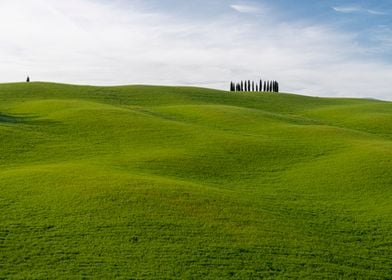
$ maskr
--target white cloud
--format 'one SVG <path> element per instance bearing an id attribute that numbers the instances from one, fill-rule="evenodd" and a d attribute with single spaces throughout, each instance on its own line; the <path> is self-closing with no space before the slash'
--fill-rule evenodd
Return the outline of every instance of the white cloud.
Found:
<path id="1" fill-rule="evenodd" d="M 231 8 L 240 13 L 255 14 L 259 13 L 261 11 L 260 7 L 258 7 L 253 5 L 239 4 L 234 4 L 230 6 Z"/>
<path id="2" fill-rule="evenodd" d="M 348 13 L 346 14 L 353 13 L 367 13 L 373 15 L 380 15 L 378 16 L 384 15 L 388 15 L 384 12 L 378 11 L 377 10 L 367 9 L 364 8 L 359 6 L 335 6 L 337 7 L 332 7 L 333 10 L 340 13 Z"/>
<path id="3" fill-rule="evenodd" d="M 379 11 L 369 9 L 366 11 L 370 14 L 375 15 L 387 15 L 387 13 Z"/>
<path id="4" fill-rule="evenodd" d="M 32 79 L 72 83 L 83 83 L 104 85 L 137 83 L 197 85 L 226 89 L 229 80 L 254 79 L 275 79 L 280 81 L 284 91 L 324 96 L 356 96 L 392 99 L 392 94 L 389 89 L 389 82 L 392 75 L 392 64 L 362 58 L 364 54 L 370 51 L 355 44 L 355 34 L 342 33 L 326 26 L 309 24 L 277 22 L 268 14 L 256 22 L 227 15 L 217 16 L 212 21 L 181 19 L 174 15 L 146 12 L 134 5 L 124 6 L 115 1 L 106 3 L 89 0 L 70 0 L 66 1 L 44 0 L 1 0 L 0 8 L 0 81 L 5 82 L 23 80 L 28 73 Z"/>
<path id="5" fill-rule="evenodd" d="M 354 13 L 361 12 L 362 10 L 362 8 L 358 7 L 353 7 L 355 6 L 349 7 L 342 7 L 344 6 L 338 7 L 338 6 L 336 7 L 332 7 L 336 12 L 345 13 Z"/>

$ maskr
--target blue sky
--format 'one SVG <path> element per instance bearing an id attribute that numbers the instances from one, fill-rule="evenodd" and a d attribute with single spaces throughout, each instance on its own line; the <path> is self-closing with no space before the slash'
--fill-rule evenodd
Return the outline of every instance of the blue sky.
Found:
<path id="1" fill-rule="evenodd" d="M 0 82 L 23 80 L 28 73 L 34 80 L 40 80 L 84 84 L 112 85 L 119 84 L 142 84 L 191 85 L 226 89 L 230 80 L 253 79 L 275 79 L 280 81 L 282 90 L 317 96 L 333 96 L 366 97 L 392 100 L 392 91 L 389 86 L 392 75 L 392 1 L 355 1 L 321 0 L 317 1 L 261 0 L 256 1 L 204 0 L 191 1 L 175 0 L 72 0 L 65 1 L 46 0 L 1 0 L 0 5 Z"/>

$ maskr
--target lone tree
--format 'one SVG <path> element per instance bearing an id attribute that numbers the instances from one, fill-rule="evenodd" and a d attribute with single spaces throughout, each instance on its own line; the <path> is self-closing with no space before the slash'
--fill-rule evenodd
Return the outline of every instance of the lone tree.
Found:
<path id="1" fill-rule="evenodd" d="M 27 83 L 30 82 L 30 77 L 28 75 L 26 81 Z"/>
<path id="2" fill-rule="evenodd" d="M 278 92 L 277 87 L 277 81 L 274 81 L 273 87 L 273 91 L 276 92 Z"/>

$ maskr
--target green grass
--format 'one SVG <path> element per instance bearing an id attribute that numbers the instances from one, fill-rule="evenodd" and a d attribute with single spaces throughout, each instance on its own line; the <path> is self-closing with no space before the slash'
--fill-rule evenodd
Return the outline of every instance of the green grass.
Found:
<path id="1" fill-rule="evenodd" d="M 327 278 L 386 279 L 392 276 L 392 103 L 374 100 L 317 98 L 286 94 L 235 93 L 195 88 L 131 86 L 117 87 L 95 87 L 40 83 L 0 84 L 0 278 L 32 279 L 61 278 L 123 279 L 168 278 L 213 279 L 296 278 L 323 279 Z"/>

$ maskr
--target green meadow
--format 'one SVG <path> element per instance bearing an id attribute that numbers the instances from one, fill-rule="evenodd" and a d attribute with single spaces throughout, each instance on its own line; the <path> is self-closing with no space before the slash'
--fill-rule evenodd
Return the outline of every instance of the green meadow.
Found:
<path id="1" fill-rule="evenodd" d="M 44 83 L 0 84 L 0 279 L 217 279 L 299 278 L 320 279 L 387 279 L 392 277 L 392 103 L 377 100 L 320 98 L 286 94 L 248 92 L 238 93 L 196 88 L 137 86 L 109 87 L 78 86 Z"/>

